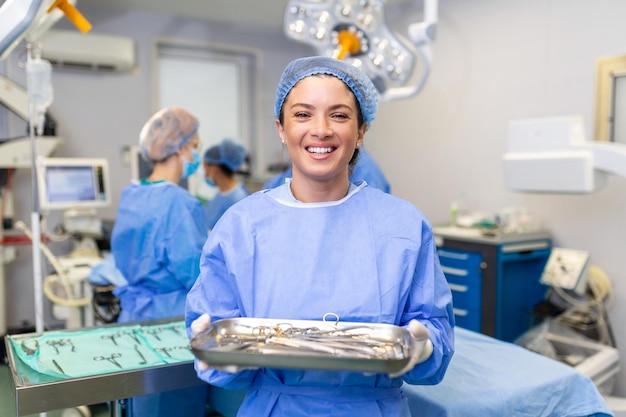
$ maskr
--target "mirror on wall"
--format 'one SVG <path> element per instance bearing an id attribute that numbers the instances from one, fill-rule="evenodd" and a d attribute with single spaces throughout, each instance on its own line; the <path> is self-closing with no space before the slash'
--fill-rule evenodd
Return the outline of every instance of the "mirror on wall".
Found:
<path id="1" fill-rule="evenodd" d="M 601 141 L 606 141 L 626 144 L 626 55 L 599 58 L 596 64 L 596 94 L 595 117 L 595 139 Z"/>

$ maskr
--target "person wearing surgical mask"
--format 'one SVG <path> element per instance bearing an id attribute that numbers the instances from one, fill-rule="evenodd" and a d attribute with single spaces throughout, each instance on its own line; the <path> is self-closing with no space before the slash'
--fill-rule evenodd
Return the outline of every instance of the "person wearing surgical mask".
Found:
<path id="1" fill-rule="evenodd" d="M 185 320 L 189 338 L 199 335 L 215 321 L 236 318 L 270 318 L 286 324 L 291 320 L 322 320 L 327 313 L 334 313 L 342 322 L 381 323 L 404 327 L 410 335 L 411 354 L 403 368 L 393 372 L 365 373 L 357 371 L 336 371 L 275 368 L 249 362 L 244 368 L 239 364 L 212 364 L 195 359 L 196 374 L 204 381 L 228 389 L 248 389 L 237 417 L 333 416 L 410 417 L 408 400 L 402 389 L 403 383 L 429 385 L 442 381 L 454 352 L 454 317 L 451 292 L 439 262 L 435 240 L 430 222 L 418 208 L 409 202 L 370 186 L 363 180 L 350 181 L 349 173 L 358 158 L 367 131 L 374 119 L 378 106 L 378 94 L 371 80 L 357 68 L 346 62 L 329 57 L 315 56 L 293 60 L 285 69 L 278 84 L 274 109 L 277 133 L 288 151 L 292 167 L 292 177 L 278 187 L 259 191 L 234 204 L 221 218 L 209 235 L 200 260 L 200 275 L 187 297 Z"/>
<path id="2" fill-rule="evenodd" d="M 235 177 L 235 173 L 239 170 L 245 161 L 246 157 L 246 151 L 244 147 L 233 139 L 227 138 L 220 143 L 211 147 L 205 152 L 203 160 L 203 166 L 205 173 L 205 180 L 207 184 L 212 187 L 217 187 L 219 191 L 214 197 L 205 204 L 204 211 L 208 228 L 211 230 L 228 208 L 250 194 L 246 186 Z"/>
<path id="3" fill-rule="evenodd" d="M 183 316 L 186 296 L 198 276 L 200 255 L 207 236 L 207 228 L 200 201 L 178 185 L 180 179 L 192 175 L 200 166 L 198 124 L 197 118 L 182 108 L 173 107 L 160 110 L 147 121 L 139 135 L 139 147 L 142 157 L 153 164 L 153 171 L 148 177 L 133 182 L 123 190 L 111 238 L 111 250 L 117 268 L 126 279 L 129 284 L 113 289 L 122 304 L 118 322 L 130 322 Z M 133 416 L 204 416 L 207 387 L 194 387 L 185 389 L 132 398 L 130 404 Z"/>

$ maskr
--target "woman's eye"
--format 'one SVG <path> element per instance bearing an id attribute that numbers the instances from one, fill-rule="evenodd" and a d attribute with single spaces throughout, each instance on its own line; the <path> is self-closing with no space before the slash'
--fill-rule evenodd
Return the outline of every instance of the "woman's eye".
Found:
<path id="1" fill-rule="evenodd" d="M 338 119 L 346 119 L 349 117 L 345 114 L 339 113 L 337 114 L 333 114 L 332 117 Z"/>
<path id="2" fill-rule="evenodd" d="M 308 117 L 308 114 L 303 112 L 298 112 L 294 114 L 294 117 L 299 118 L 304 118 Z"/>

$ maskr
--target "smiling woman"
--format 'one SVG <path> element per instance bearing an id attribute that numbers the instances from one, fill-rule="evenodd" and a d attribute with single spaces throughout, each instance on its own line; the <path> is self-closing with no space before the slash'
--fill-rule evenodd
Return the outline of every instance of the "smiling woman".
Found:
<path id="1" fill-rule="evenodd" d="M 255 193 L 232 205 L 212 230 L 204 247 L 200 262 L 200 275 L 188 295 L 186 305 L 186 325 L 191 336 L 202 332 L 213 321 L 238 317 L 289 320 L 319 320 L 331 311 L 343 322 L 380 323 L 404 327 L 411 347 L 402 369 L 365 375 L 361 372 L 312 370 L 302 363 L 302 369 L 276 369 L 266 367 L 261 363 L 242 370 L 237 363 L 211 368 L 204 361 L 196 363 L 199 377 L 213 385 L 229 388 L 249 388 L 238 416 L 270 417 L 292 415 L 350 417 L 356 415 L 410 417 L 410 411 L 401 387 L 403 381 L 415 384 L 437 384 L 442 380 L 454 351 L 454 321 L 449 287 L 438 262 L 431 225 L 421 212 L 410 203 L 367 185 L 366 181 L 349 182 L 349 167 L 359 155 L 359 148 L 378 108 L 378 96 L 370 79 L 350 64 L 330 58 L 318 56 L 293 60 L 283 72 L 276 92 L 275 113 L 278 134 L 286 144 L 293 166 L 293 179 L 275 188 Z"/>

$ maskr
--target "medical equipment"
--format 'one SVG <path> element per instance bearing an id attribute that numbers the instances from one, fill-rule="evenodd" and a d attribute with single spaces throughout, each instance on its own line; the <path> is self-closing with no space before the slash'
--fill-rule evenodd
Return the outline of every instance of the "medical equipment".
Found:
<path id="1" fill-rule="evenodd" d="M 15 397 L 16 415 L 25 415 L 83 404 L 110 403 L 110 416 L 121 417 L 121 404 L 115 400 L 146 394 L 158 393 L 175 389 L 205 384 L 196 377 L 192 361 L 194 356 L 190 351 L 183 321 L 169 319 L 135 324 L 13 335 L 7 337 L 5 343 L 9 351 L 9 361 Z M 160 334 L 160 340 L 155 339 L 151 334 Z M 111 343 L 114 338 L 118 344 Z"/>
<path id="2" fill-rule="evenodd" d="M 515 120 L 510 122 L 508 133 L 508 151 L 503 157 L 504 171 L 506 186 L 515 191 L 529 192 L 572 193 L 588 193 L 605 186 L 609 174 L 615 174 L 626 178 L 626 145 L 618 143 L 607 143 L 586 141 L 582 116 L 561 116 L 553 117 Z"/>
<path id="3" fill-rule="evenodd" d="M 99 208 L 109 206 L 111 201 L 108 166 L 108 161 L 104 159 L 72 158 L 39 158 L 37 162 L 37 172 L 40 206 L 42 210 L 91 208 Z"/>
<path id="4" fill-rule="evenodd" d="M 552 248 L 551 253 L 549 257 L 540 280 L 542 284 L 562 288 L 567 290 L 571 290 L 580 295 L 584 295 L 586 288 L 586 276 L 589 259 L 589 252 L 563 248 Z"/>
<path id="5" fill-rule="evenodd" d="M 424 9 L 424 22 L 410 24 L 408 28 L 410 42 L 397 34 L 392 33 L 385 23 L 384 12 L 385 0 L 290 0 L 286 7 L 284 18 L 284 31 L 289 38 L 308 44 L 316 48 L 319 54 L 345 60 L 359 68 L 372 79 L 383 101 L 407 98 L 417 95 L 423 87 L 430 72 L 430 52 L 428 44 L 434 40 L 437 18 L 438 0 L 425 0 Z M 415 80 L 417 73 L 420 77 Z M 418 63 L 418 56 L 422 62 Z"/>
<path id="6" fill-rule="evenodd" d="M 264 367 L 281 368 L 335 370 L 344 370 L 391 373 L 401 370 L 408 362 L 411 356 L 410 332 L 405 328 L 388 324 L 301 320 L 259 319 L 254 318 L 237 318 L 219 320 L 210 324 L 209 328 L 195 337 L 191 343 L 192 352 L 202 360 L 214 366 Z"/>

